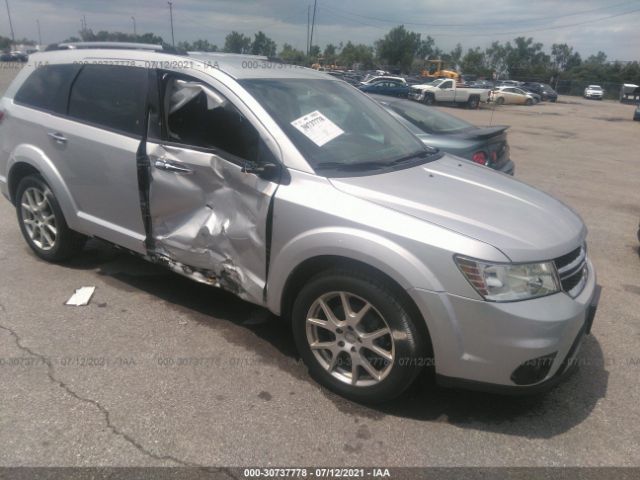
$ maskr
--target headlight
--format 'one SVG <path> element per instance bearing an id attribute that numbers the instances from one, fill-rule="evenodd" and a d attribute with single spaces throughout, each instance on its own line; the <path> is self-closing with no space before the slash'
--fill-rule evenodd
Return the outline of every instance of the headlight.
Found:
<path id="1" fill-rule="evenodd" d="M 544 296 L 559 292 L 561 288 L 554 263 L 550 262 L 526 264 L 493 264 L 461 257 L 454 257 L 460 270 L 473 287 L 485 300 L 501 302 L 530 299 Z"/>

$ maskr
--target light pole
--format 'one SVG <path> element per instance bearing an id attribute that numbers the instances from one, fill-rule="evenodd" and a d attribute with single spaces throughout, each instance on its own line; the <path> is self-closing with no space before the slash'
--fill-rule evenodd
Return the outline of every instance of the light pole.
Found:
<path id="1" fill-rule="evenodd" d="M 132 22 L 133 20 L 133 25 L 134 37 L 138 38 L 137 37 L 137 31 L 136 20 L 134 16 L 131 16 Z"/>
<path id="2" fill-rule="evenodd" d="M 15 37 L 11 18 L 9 5 L 8 0 L 5 0 L 7 12 L 10 28 L 11 35 L 12 41 L 15 45 Z"/>
<path id="3" fill-rule="evenodd" d="M 42 42 L 41 29 L 39 19 L 36 20 L 38 32 L 38 42 L 39 46 L 42 46 Z"/>
<path id="4" fill-rule="evenodd" d="M 172 46 L 176 47 L 175 46 L 174 32 L 173 23 L 172 4 L 172 2 L 170 1 L 166 2 L 168 3 L 170 10 L 170 20 L 171 28 L 172 42 Z"/>

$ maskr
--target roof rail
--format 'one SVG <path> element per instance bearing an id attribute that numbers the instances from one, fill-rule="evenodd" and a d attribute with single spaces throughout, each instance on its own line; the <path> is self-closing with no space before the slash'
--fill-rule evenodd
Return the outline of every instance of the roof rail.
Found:
<path id="1" fill-rule="evenodd" d="M 47 51 L 73 49 L 127 49 L 140 50 L 163 51 L 164 47 L 160 45 L 129 42 L 104 42 L 98 41 L 96 42 L 66 42 L 49 45 L 46 49 Z"/>

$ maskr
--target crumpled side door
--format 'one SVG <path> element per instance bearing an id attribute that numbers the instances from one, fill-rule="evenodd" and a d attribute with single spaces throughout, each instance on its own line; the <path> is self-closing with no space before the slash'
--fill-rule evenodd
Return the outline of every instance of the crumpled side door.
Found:
<path id="1" fill-rule="evenodd" d="M 165 73 L 160 79 L 160 139 L 148 138 L 145 145 L 149 176 L 148 199 L 148 253 L 153 260 L 165 264 L 173 270 L 195 280 L 226 289 L 251 302 L 262 304 L 267 271 L 268 226 L 271 200 L 278 186 L 277 181 L 264 179 L 253 173 L 247 173 L 246 165 L 273 158 L 258 133 L 252 131 L 250 122 L 221 94 L 200 81 L 185 81 Z M 247 139 L 237 132 L 247 129 Z M 242 142 L 257 143 L 243 146 Z"/>

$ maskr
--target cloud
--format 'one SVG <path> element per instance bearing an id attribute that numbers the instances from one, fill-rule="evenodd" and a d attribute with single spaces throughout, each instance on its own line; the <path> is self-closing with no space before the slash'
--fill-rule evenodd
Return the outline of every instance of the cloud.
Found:
<path id="1" fill-rule="evenodd" d="M 602 49 L 610 59 L 632 60 L 639 58 L 640 32 L 637 27 L 640 5 L 636 0 L 579 0 L 523 2 L 519 0 L 451 0 L 444 2 L 440 0 L 393 0 L 318 0 L 317 18 L 314 41 L 320 45 L 350 41 L 371 44 L 395 25 L 403 23 L 409 29 L 435 38 L 438 47 L 448 50 L 460 42 L 464 47 L 485 46 L 496 40 L 505 41 L 521 35 L 543 42 L 548 50 L 553 43 L 569 43 L 585 57 Z M 221 46 L 226 36 L 232 29 L 251 35 L 260 29 L 281 45 L 286 42 L 300 48 L 306 46 L 307 14 L 311 0 L 173 0 L 176 41 L 204 38 Z M 166 0 L 9 0 L 16 36 L 37 39 L 36 19 L 40 20 L 44 44 L 59 41 L 78 33 L 82 15 L 86 15 L 88 26 L 95 31 L 104 30 L 133 31 L 131 16 L 135 16 L 139 34 L 150 31 L 167 39 L 171 38 L 169 22 L 169 9 Z M 9 36 L 9 28 L 6 16 L 1 15 L 0 34 Z"/>

